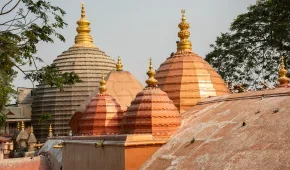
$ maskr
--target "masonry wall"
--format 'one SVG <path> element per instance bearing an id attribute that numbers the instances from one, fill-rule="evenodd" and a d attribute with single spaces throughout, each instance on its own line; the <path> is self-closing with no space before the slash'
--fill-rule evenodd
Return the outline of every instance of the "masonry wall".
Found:
<path id="1" fill-rule="evenodd" d="M 91 144 L 85 143 L 65 143 L 65 146 L 63 146 L 62 151 L 62 156 L 63 170 L 72 170 L 70 169 L 79 170 L 94 170 L 98 169 L 103 170 L 124 170 L 125 168 L 125 160 L 124 147 L 122 146 L 106 146 L 98 148 L 95 147 L 95 144 L 89 143 Z"/>

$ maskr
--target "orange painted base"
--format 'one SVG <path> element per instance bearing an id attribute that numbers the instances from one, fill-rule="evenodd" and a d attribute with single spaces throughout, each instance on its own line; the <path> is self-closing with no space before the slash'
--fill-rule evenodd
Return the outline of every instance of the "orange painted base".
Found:
<path id="1" fill-rule="evenodd" d="M 125 150 L 125 170 L 137 170 L 153 155 L 162 145 L 157 145 L 153 146 L 140 146 L 126 147 Z"/>

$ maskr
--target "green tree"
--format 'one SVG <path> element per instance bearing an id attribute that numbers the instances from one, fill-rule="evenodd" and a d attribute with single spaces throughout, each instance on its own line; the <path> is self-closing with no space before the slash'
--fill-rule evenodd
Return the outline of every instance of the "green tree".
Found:
<path id="1" fill-rule="evenodd" d="M 25 78 L 28 79 L 32 80 L 33 82 L 37 82 L 41 84 L 44 84 L 49 85 L 52 87 L 54 86 L 59 88 L 62 92 L 64 84 L 65 85 L 72 85 L 78 82 L 81 82 L 78 75 L 73 72 L 67 72 L 63 73 L 59 71 L 55 64 L 51 64 L 40 69 L 41 70 L 34 71 L 30 73 L 26 74 Z"/>
<path id="2" fill-rule="evenodd" d="M 229 32 L 223 33 L 216 39 L 215 44 L 211 44 L 212 51 L 205 58 L 217 71 L 223 78 L 224 80 L 232 82 L 235 84 L 245 84 L 251 89 L 257 88 L 262 81 L 273 85 L 277 83 L 277 79 L 281 56 L 285 54 L 286 67 L 290 66 L 289 54 L 290 54 L 290 0 L 258 0 L 255 5 L 251 5 L 246 13 L 239 15 L 231 24 Z"/>
<path id="3" fill-rule="evenodd" d="M 0 126 L 5 119 L 1 112 L 6 104 L 8 103 L 11 96 L 15 94 L 12 83 L 18 71 L 22 71 L 31 82 L 38 81 L 38 79 L 33 79 L 35 74 L 42 75 L 47 75 L 54 74 L 63 75 L 56 68 L 53 73 L 48 69 L 37 69 L 37 61 L 43 61 L 38 57 L 36 56 L 37 50 L 36 45 L 40 42 L 54 43 L 54 39 L 58 39 L 64 42 L 65 38 L 56 30 L 62 29 L 67 25 L 62 18 L 65 14 L 65 11 L 58 7 L 53 5 L 47 0 L 10 0 L 7 2 L 0 2 L 4 5 L 0 9 L 0 75 Z M 73 84 L 79 80 L 77 75 L 74 73 L 66 73 L 66 76 L 62 76 L 54 77 L 58 80 L 54 80 L 52 76 L 51 79 L 41 78 L 39 83 L 47 83 L 61 88 L 65 84 Z M 36 71 L 27 76 L 25 70 L 20 69 L 26 65 L 34 66 Z"/>

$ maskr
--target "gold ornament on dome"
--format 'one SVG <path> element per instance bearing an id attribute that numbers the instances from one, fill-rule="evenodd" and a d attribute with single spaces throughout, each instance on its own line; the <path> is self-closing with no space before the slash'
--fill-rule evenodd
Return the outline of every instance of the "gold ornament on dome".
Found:
<path id="1" fill-rule="evenodd" d="M 281 59 L 280 69 L 278 73 L 279 75 L 278 81 L 280 85 L 281 86 L 288 85 L 289 81 L 289 79 L 290 78 L 286 77 L 287 72 L 289 72 L 285 69 L 284 60 L 284 56 L 282 56 Z"/>
<path id="2" fill-rule="evenodd" d="M 182 17 L 181 21 L 178 26 L 180 29 L 179 33 L 178 31 L 178 36 L 180 39 L 180 40 L 177 45 L 177 51 L 179 52 L 186 51 L 190 51 L 191 53 L 192 49 L 192 44 L 190 40 L 189 41 L 190 33 L 188 29 L 190 28 L 190 26 L 188 22 L 186 22 L 186 19 L 184 13 L 185 15 L 185 10 L 183 9 L 182 11 L 181 9 Z"/>
<path id="3" fill-rule="evenodd" d="M 156 73 L 154 69 L 153 68 L 152 64 L 152 60 L 150 57 L 149 63 L 150 61 L 149 70 L 147 73 L 147 74 L 149 77 L 146 81 L 146 82 L 148 86 L 148 87 L 152 87 L 156 86 L 158 82 L 155 78 L 156 77 L 154 77 Z"/>
<path id="4" fill-rule="evenodd" d="M 105 78 L 104 80 L 104 76 L 102 73 L 102 78 L 100 82 L 100 87 L 99 88 L 100 94 L 105 94 L 107 90 L 106 83 Z"/>
<path id="5" fill-rule="evenodd" d="M 21 130 L 24 130 L 25 126 L 23 121 L 22 120 L 21 126 Z"/>
<path id="6" fill-rule="evenodd" d="M 116 66 L 116 71 L 123 71 L 123 65 L 122 65 L 120 56 L 118 56 L 118 60 Z"/>
<path id="7" fill-rule="evenodd" d="M 90 26 L 89 28 L 90 23 L 86 18 L 85 12 L 84 3 L 82 3 L 81 12 L 81 19 L 78 21 L 77 22 L 78 26 L 76 30 L 77 30 L 78 33 L 76 37 L 75 38 L 75 45 L 72 47 L 95 47 L 95 45 L 93 45 L 93 40 L 91 35 L 90 34 L 90 30 L 91 32 Z"/>

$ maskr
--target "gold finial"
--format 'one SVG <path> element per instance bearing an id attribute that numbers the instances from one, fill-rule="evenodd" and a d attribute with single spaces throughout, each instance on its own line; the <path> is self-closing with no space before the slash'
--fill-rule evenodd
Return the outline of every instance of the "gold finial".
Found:
<path id="1" fill-rule="evenodd" d="M 20 124 L 21 123 L 17 122 L 17 131 L 20 131 Z"/>
<path id="2" fill-rule="evenodd" d="M 100 94 L 102 94 L 106 93 L 107 89 L 106 84 L 105 78 L 104 80 L 104 76 L 102 73 L 102 80 L 100 82 L 100 87 L 99 88 Z"/>
<path id="3" fill-rule="evenodd" d="M 149 71 L 148 70 L 147 74 L 149 77 L 146 81 L 147 85 L 152 87 L 157 85 L 158 82 L 154 77 L 156 73 L 154 69 L 153 68 L 152 63 L 152 59 L 150 58 L 149 62 L 150 60 Z"/>
<path id="4" fill-rule="evenodd" d="M 182 17 L 181 21 L 178 26 L 180 29 L 179 33 L 178 31 L 178 36 L 180 39 L 180 40 L 177 45 L 177 51 L 192 51 L 192 45 L 190 39 L 189 41 L 190 34 L 189 30 L 188 30 L 190 26 L 188 22 L 186 22 L 186 19 L 184 13 L 185 15 L 185 10 L 183 9 L 182 11 L 181 9 Z"/>
<path id="5" fill-rule="evenodd" d="M 122 65 L 120 56 L 118 56 L 118 61 L 116 65 L 116 71 L 123 71 L 123 65 Z"/>
<path id="6" fill-rule="evenodd" d="M 31 126 L 31 133 L 34 133 L 33 126 Z"/>
<path id="7" fill-rule="evenodd" d="M 279 81 L 280 86 L 288 85 L 289 81 L 289 79 L 290 78 L 286 77 L 287 72 L 289 72 L 285 69 L 284 60 L 284 56 L 282 56 L 281 59 L 280 69 L 278 73 L 279 75 L 278 81 Z"/>
<path id="8" fill-rule="evenodd" d="M 78 26 L 76 30 L 77 30 L 78 34 L 75 38 L 75 43 L 74 47 L 96 47 L 93 44 L 93 40 L 90 34 L 90 26 L 89 28 L 90 23 L 86 18 L 85 12 L 84 3 L 82 3 L 81 12 L 81 19 L 78 21 L 77 22 Z"/>
<path id="9" fill-rule="evenodd" d="M 22 120 L 21 126 L 21 130 L 24 130 L 25 126 L 23 121 Z"/>
<path id="10" fill-rule="evenodd" d="M 49 127 L 49 132 L 48 137 L 52 137 L 53 136 L 52 129 L 51 123 Z"/>

